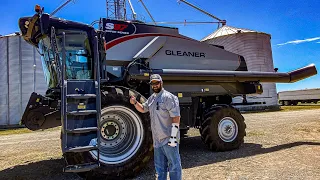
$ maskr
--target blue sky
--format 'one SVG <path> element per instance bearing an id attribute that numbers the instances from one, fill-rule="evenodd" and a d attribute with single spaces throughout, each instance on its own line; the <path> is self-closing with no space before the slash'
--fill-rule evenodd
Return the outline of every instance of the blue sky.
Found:
<path id="1" fill-rule="evenodd" d="M 272 38 L 271 40 L 273 53 L 274 66 L 278 68 L 280 72 L 285 72 L 293 70 L 312 63 L 316 65 L 320 73 L 320 2 L 319 0 L 270 0 L 266 1 L 256 0 L 187 0 L 222 19 L 227 19 L 227 25 L 242 28 L 246 28 L 271 34 Z M 14 0 L 2 0 L 0 8 L 0 22 L 1 20 L 0 34 L 5 35 L 19 30 L 17 24 L 19 17 L 24 16 L 29 16 L 34 14 L 34 5 L 38 3 L 45 8 L 45 11 L 50 13 L 59 5 L 65 1 L 58 0 Z M 143 0 L 156 20 L 157 21 L 211 21 L 212 19 L 183 3 L 178 4 L 176 0 Z M 93 21 L 106 16 L 106 4 L 105 0 L 75 0 L 75 3 L 71 3 L 55 15 L 63 18 L 90 24 Z M 180 33 L 199 40 L 209 34 L 216 30 L 216 25 L 207 24 L 205 25 L 173 25 L 180 28 Z M 316 88 L 320 88 L 320 74 L 293 84 L 277 84 L 277 91 L 295 89 Z M 140 2 L 137 0 L 132 0 L 134 6 L 137 13 L 145 17 L 148 22 L 151 21 Z"/>

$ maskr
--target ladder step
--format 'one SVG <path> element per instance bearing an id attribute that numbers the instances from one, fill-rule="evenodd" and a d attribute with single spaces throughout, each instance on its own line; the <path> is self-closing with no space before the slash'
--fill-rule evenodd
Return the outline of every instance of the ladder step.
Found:
<path id="1" fill-rule="evenodd" d="M 69 129 L 65 131 L 68 133 L 86 133 L 94 131 L 96 131 L 99 129 L 96 127 L 85 127 L 87 128 L 83 128 Z"/>
<path id="2" fill-rule="evenodd" d="M 87 164 L 71 165 L 69 165 L 64 168 L 64 172 L 69 172 L 73 173 L 86 172 L 94 169 L 99 167 L 99 164 L 97 163 L 87 163 Z"/>
<path id="3" fill-rule="evenodd" d="M 78 111 L 75 111 L 67 112 L 68 115 L 84 115 L 95 114 L 98 112 L 95 110 L 82 110 Z"/>
<path id="4" fill-rule="evenodd" d="M 81 99 L 85 99 L 94 98 L 96 97 L 96 94 L 71 94 L 67 95 L 67 98 Z"/>
<path id="5" fill-rule="evenodd" d="M 97 146 L 79 146 L 81 147 L 76 147 L 67 149 L 66 152 L 84 152 L 93 150 L 97 150 L 98 149 Z"/>

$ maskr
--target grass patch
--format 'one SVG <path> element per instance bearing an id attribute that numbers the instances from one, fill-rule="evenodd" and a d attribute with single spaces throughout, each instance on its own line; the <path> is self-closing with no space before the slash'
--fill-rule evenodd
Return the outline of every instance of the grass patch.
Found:
<path id="1" fill-rule="evenodd" d="M 60 130 L 61 127 L 56 127 L 54 128 L 43 130 L 32 131 L 26 128 L 18 128 L 4 129 L 0 129 L 0 136 L 3 135 L 8 135 L 19 134 L 30 133 L 35 132 L 50 131 Z"/>
<path id="2" fill-rule="evenodd" d="M 298 105 L 294 106 L 280 106 L 280 109 L 270 109 L 262 110 L 248 111 L 240 112 L 243 114 L 257 113 L 270 112 L 288 111 L 294 111 L 303 110 L 316 109 L 320 109 L 320 104 L 318 103 L 319 104 L 314 104 L 302 103 L 304 104 L 299 103 Z"/>
<path id="3" fill-rule="evenodd" d="M 320 104 L 299 104 L 295 106 L 281 106 L 281 111 L 291 111 L 300 110 L 315 109 L 320 109 Z"/>
<path id="4" fill-rule="evenodd" d="M 4 135 L 19 134 L 34 132 L 26 128 L 18 128 L 16 129 L 0 129 L 0 135 Z"/>

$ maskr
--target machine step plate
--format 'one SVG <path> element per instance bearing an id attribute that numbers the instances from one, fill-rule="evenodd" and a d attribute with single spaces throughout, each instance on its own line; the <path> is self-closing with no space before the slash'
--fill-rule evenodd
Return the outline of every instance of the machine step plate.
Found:
<path id="1" fill-rule="evenodd" d="M 67 129 L 66 132 L 69 133 L 86 133 L 96 131 L 99 129 L 96 127 L 84 127 L 86 128 L 81 128 L 71 129 Z"/>
<path id="2" fill-rule="evenodd" d="M 75 111 L 67 112 L 68 115 L 73 115 L 77 116 L 84 115 L 95 114 L 98 112 L 95 110 L 82 110 L 78 111 Z"/>
<path id="3" fill-rule="evenodd" d="M 67 98 L 79 99 L 83 99 L 96 98 L 96 95 L 94 94 L 71 94 L 67 95 Z"/>

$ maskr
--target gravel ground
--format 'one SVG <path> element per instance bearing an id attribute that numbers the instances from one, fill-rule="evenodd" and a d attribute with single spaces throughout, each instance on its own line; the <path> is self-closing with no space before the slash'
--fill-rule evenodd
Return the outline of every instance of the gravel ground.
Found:
<path id="1" fill-rule="evenodd" d="M 245 142 L 240 149 L 228 152 L 211 152 L 206 149 L 199 136 L 198 130 L 193 129 L 187 134 L 190 136 L 182 140 L 180 149 L 182 161 L 183 173 L 183 179 L 189 180 L 200 179 L 273 179 L 320 179 L 320 109 L 311 110 L 282 112 L 270 112 L 264 113 L 244 114 L 247 126 L 247 135 L 245 138 Z M 79 179 L 76 175 L 70 174 L 62 173 L 63 163 L 60 150 L 59 131 L 46 131 L 32 133 L 0 136 L 0 179 Z M 149 165 L 136 179 L 155 179 L 153 165 L 151 161 Z"/>

